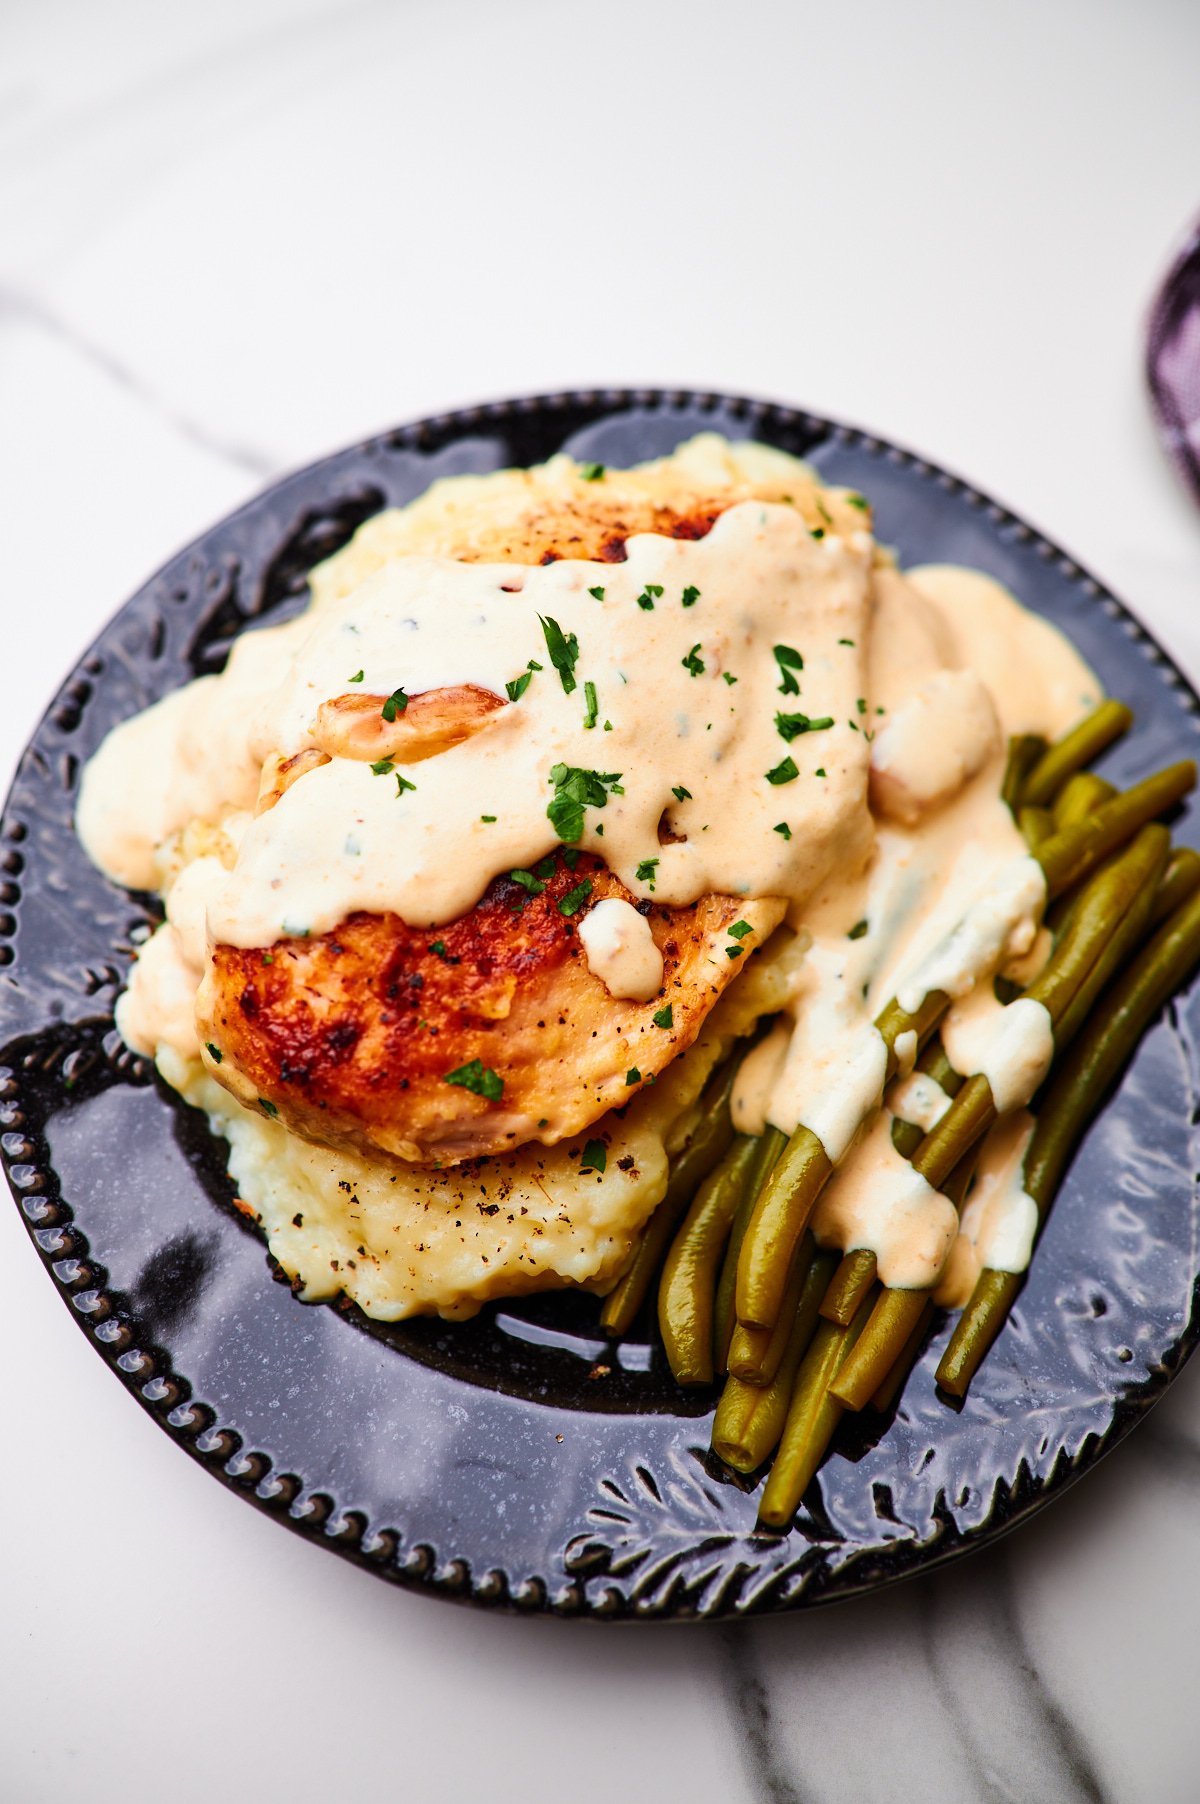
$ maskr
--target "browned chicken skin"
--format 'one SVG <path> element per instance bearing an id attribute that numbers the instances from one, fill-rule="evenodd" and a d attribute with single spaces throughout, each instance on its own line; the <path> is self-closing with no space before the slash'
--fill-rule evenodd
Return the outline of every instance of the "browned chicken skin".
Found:
<path id="1" fill-rule="evenodd" d="M 437 929 L 412 929 L 396 916 L 351 915 L 332 935 L 278 942 L 267 953 L 218 945 L 197 1006 L 201 1038 L 222 1055 L 214 1071 L 250 1104 L 258 1102 L 306 1137 L 386 1151 L 427 1162 L 498 1152 L 532 1138 L 552 1142 L 580 1131 L 611 1107 L 622 1106 L 692 1040 L 737 966 L 722 954 L 727 928 L 743 914 L 756 923 L 760 907 L 712 896 L 684 909 L 640 903 L 665 962 L 662 994 L 646 1003 L 614 999 L 588 968 L 575 925 L 586 906 L 606 896 L 632 898 L 600 860 L 582 853 L 570 868 L 560 851 L 542 894 L 533 897 L 509 878 L 494 879 L 478 904 L 458 921 Z M 504 1086 L 497 1098 L 446 1080 L 474 1060 Z M 586 883 L 591 891 L 568 918 L 559 907 Z"/>

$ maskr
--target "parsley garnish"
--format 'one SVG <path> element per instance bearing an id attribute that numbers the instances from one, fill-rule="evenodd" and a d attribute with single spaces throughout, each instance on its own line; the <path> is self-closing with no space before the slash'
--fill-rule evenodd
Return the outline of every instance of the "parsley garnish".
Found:
<path id="1" fill-rule="evenodd" d="M 393 723 L 396 719 L 398 714 L 404 713 L 408 705 L 408 698 L 403 688 L 399 686 L 384 702 L 381 710 L 383 721 Z"/>
<path id="2" fill-rule="evenodd" d="M 737 677 L 728 672 L 723 672 L 723 677 L 727 684 L 731 686 L 737 683 L 738 679 Z"/>
<path id="3" fill-rule="evenodd" d="M 348 679 L 349 682 L 354 683 L 361 683 L 364 679 L 364 670 L 360 669 L 358 673 Z"/>
<path id="4" fill-rule="evenodd" d="M 223 1059 L 223 1052 L 211 1042 L 206 1042 L 206 1049 L 214 1062 L 219 1065 Z"/>
<path id="5" fill-rule="evenodd" d="M 477 1058 L 444 1075 L 443 1082 L 462 1087 L 489 1100 L 498 1101 L 503 1096 L 504 1083 L 494 1070 L 484 1067 L 481 1060 Z"/>
<path id="6" fill-rule="evenodd" d="M 848 504 L 853 506 L 863 511 L 868 511 L 869 504 L 864 497 L 856 493 L 851 493 L 844 497 Z"/>
<path id="7" fill-rule="evenodd" d="M 700 642 L 696 642 L 689 652 L 681 661 L 682 667 L 688 670 L 693 678 L 699 677 L 705 670 L 705 664 L 699 656 Z"/>
<path id="8" fill-rule="evenodd" d="M 584 729 L 591 729 L 595 727 L 598 715 L 598 703 L 596 687 L 593 681 L 585 681 L 584 687 L 585 691 L 586 711 L 584 721 Z"/>
<path id="9" fill-rule="evenodd" d="M 825 778 L 827 774 L 824 767 L 816 767 L 815 775 L 822 778 Z"/>
<path id="10" fill-rule="evenodd" d="M 671 792 L 679 802 L 692 798 L 691 793 L 683 785 L 673 786 Z"/>
<path id="11" fill-rule="evenodd" d="M 573 670 L 579 654 L 578 642 L 574 632 L 564 636 L 560 626 L 553 618 L 539 616 L 550 660 L 559 674 L 564 693 L 569 695 L 577 687 Z"/>
<path id="12" fill-rule="evenodd" d="M 801 713 L 785 714 L 778 711 L 775 717 L 776 730 L 789 743 L 799 736 L 807 732 L 826 729 L 834 725 L 833 717 L 811 718 Z"/>
<path id="13" fill-rule="evenodd" d="M 273 1102 L 259 1096 L 257 1100 L 266 1114 L 272 1119 L 277 1118 L 278 1114 L 277 1106 Z"/>
<path id="14" fill-rule="evenodd" d="M 630 1068 L 627 1072 L 625 1082 L 627 1087 L 633 1086 L 641 1081 L 641 1074 L 639 1069 L 635 1066 Z"/>
<path id="15" fill-rule="evenodd" d="M 739 920 L 727 929 L 730 936 L 741 940 L 754 932 L 753 926 L 743 920 Z"/>
<path id="16" fill-rule="evenodd" d="M 554 872 L 555 864 L 554 853 L 549 853 L 534 868 L 534 875 L 544 882 L 548 881 Z"/>
<path id="17" fill-rule="evenodd" d="M 595 462 L 586 462 L 580 466 L 580 476 L 585 481 L 592 482 L 601 480 L 606 472 L 606 467 L 603 463 Z"/>
<path id="18" fill-rule="evenodd" d="M 573 872 L 576 867 L 580 853 L 578 846 L 564 846 L 560 848 L 563 861 L 569 870 Z"/>
<path id="19" fill-rule="evenodd" d="M 514 869 L 508 873 L 510 880 L 522 886 L 532 898 L 543 893 L 546 887 L 544 882 L 540 881 L 532 872 L 522 869 Z"/>
<path id="20" fill-rule="evenodd" d="M 772 830 L 782 835 L 785 841 L 790 841 L 792 834 L 789 825 L 785 822 L 779 822 Z"/>
<path id="21" fill-rule="evenodd" d="M 803 671 L 805 662 L 794 646 L 771 646 L 774 653 L 774 659 L 780 668 L 780 675 L 783 680 L 780 685 L 780 695 L 799 695 L 799 685 L 791 671 Z"/>
<path id="22" fill-rule="evenodd" d="M 383 775 L 390 774 L 394 768 L 394 761 L 390 758 L 386 757 L 370 764 L 370 768 L 373 774 L 378 775 Z"/>
<path id="23" fill-rule="evenodd" d="M 700 590 L 694 586 L 690 585 L 683 590 L 681 598 L 681 603 L 684 608 L 691 608 L 700 597 Z"/>
<path id="24" fill-rule="evenodd" d="M 585 878 L 573 889 L 560 899 L 557 905 L 559 912 L 566 917 L 574 915 L 588 898 L 593 888 L 592 879 Z"/>
<path id="25" fill-rule="evenodd" d="M 853 648 L 855 645 L 855 641 L 848 638 L 839 638 L 838 643 Z"/>
<path id="26" fill-rule="evenodd" d="M 800 774 L 797 766 L 792 758 L 788 755 L 781 763 L 765 774 L 768 782 L 775 786 L 788 783 L 796 779 Z"/>
<path id="27" fill-rule="evenodd" d="M 584 822 L 583 808 L 587 806 L 602 808 L 607 804 L 607 789 L 619 794 L 625 793 L 620 786 L 620 773 L 603 773 L 557 764 L 551 768 L 550 779 L 555 789 L 555 796 L 547 808 L 547 815 L 562 841 L 572 845 L 582 837 Z"/>
<path id="28" fill-rule="evenodd" d="M 433 953 L 440 959 L 445 960 L 446 956 L 445 941 L 438 939 L 430 944 L 429 950 Z"/>
<path id="29" fill-rule="evenodd" d="M 809 529 L 811 537 L 816 540 L 822 540 L 825 535 L 825 529 L 822 527 L 814 527 Z"/>
<path id="30" fill-rule="evenodd" d="M 263 952 L 261 962 L 264 966 L 273 964 L 274 960 L 274 955 L 269 952 Z"/>
<path id="31" fill-rule="evenodd" d="M 605 590 L 603 586 L 595 586 L 588 590 L 589 595 L 598 601 L 603 601 L 605 596 Z"/>
<path id="32" fill-rule="evenodd" d="M 847 722 L 848 727 L 853 730 L 858 731 L 859 729 L 856 721 L 850 718 Z"/>
<path id="33" fill-rule="evenodd" d="M 865 715 L 867 711 L 867 704 L 865 699 L 860 697 L 856 699 L 856 705 L 857 711 L 860 716 Z"/>
<path id="34" fill-rule="evenodd" d="M 641 861 L 638 865 L 635 872 L 635 880 L 647 883 L 653 893 L 655 885 L 655 874 L 660 860 L 656 857 Z"/>
<path id="35" fill-rule="evenodd" d="M 515 679 L 505 685 L 509 701 L 514 703 L 520 699 L 528 688 L 531 682 L 533 673 L 542 671 L 543 666 L 534 660 L 530 660 L 525 671 Z"/>
<path id="36" fill-rule="evenodd" d="M 606 719 L 603 725 L 603 731 L 610 731 L 614 730 L 611 721 Z"/>
<path id="37" fill-rule="evenodd" d="M 606 1147 L 604 1142 L 598 1139 L 591 1139 L 586 1142 L 580 1162 L 579 1171 L 593 1170 L 602 1175 L 606 1166 Z"/>
<path id="38" fill-rule="evenodd" d="M 646 611 L 653 611 L 655 603 L 654 598 L 661 598 L 663 591 L 662 585 L 647 583 L 643 591 L 637 598 L 637 606 Z"/>
<path id="39" fill-rule="evenodd" d="M 867 935 L 869 924 L 867 920 L 863 919 L 848 931 L 847 937 L 852 940 L 856 940 Z"/>
<path id="40" fill-rule="evenodd" d="M 480 818 L 481 823 L 492 824 L 496 823 L 497 817 L 493 815 L 481 815 Z"/>
<path id="41" fill-rule="evenodd" d="M 668 1003 L 652 1016 L 653 1025 L 665 1029 L 670 1029 L 673 1025 L 672 1004 Z"/>
<path id="42" fill-rule="evenodd" d="M 402 776 L 399 772 L 395 772 L 397 784 L 397 797 L 401 796 L 406 790 L 415 792 L 417 786 L 413 783 Z"/>
<path id="43" fill-rule="evenodd" d="M 744 948 L 739 945 L 734 947 L 727 947 L 726 950 L 727 957 L 732 960 L 738 958 L 743 954 Z"/>

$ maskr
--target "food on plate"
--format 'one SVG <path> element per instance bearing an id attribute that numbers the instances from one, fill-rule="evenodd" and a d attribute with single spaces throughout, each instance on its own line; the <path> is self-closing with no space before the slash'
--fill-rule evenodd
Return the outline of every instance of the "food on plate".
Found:
<path id="1" fill-rule="evenodd" d="M 115 729 L 86 768 L 76 821 L 86 850 L 113 881 L 162 894 L 166 919 L 141 949 L 116 1014 L 123 1037 L 226 1137 L 240 1202 L 306 1300 L 344 1294 L 377 1318 L 472 1315 L 487 1299 L 569 1284 L 596 1291 L 605 1331 L 620 1338 L 656 1287 L 664 1348 L 680 1384 L 725 1378 L 713 1446 L 733 1466 L 754 1471 L 780 1446 L 762 1498 L 764 1524 L 788 1523 L 845 1409 L 891 1406 L 938 1306 L 964 1310 L 938 1377 L 960 1395 L 999 1326 L 1079 1131 L 1146 1023 L 1200 955 L 1199 862 L 1157 824 L 1195 781 L 1182 764 L 1121 795 L 1084 767 L 1130 723 L 1065 638 L 983 573 L 936 565 L 903 572 L 872 536 L 869 503 L 771 448 L 702 436 L 659 461 L 623 472 L 558 457 L 533 470 L 444 479 L 408 507 L 380 513 L 310 576 L 311 604 L 296 620 L 243 633 L 221 676 L 201 678 Z"/>

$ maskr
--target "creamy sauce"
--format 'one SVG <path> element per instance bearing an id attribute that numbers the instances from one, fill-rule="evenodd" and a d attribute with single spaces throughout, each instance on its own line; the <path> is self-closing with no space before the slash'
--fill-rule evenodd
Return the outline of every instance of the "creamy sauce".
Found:
<path id="1" fill-rule="evenodd" d="M 665 1183 L 666 1161 L 695 1124 L 698 1092 L 717 1059 L 765 1013 L 780 1017 L 740 1070 L 732 1105 L 738 1131 L 809 1126 L 839 1168 L 818 1205 L 817 1232 L 829 1245 L 872 1247 L 888 1284 L 929 1285 L 945 1267 L 1028 1257 L 1028 1216 L 1011 1171 L 974 1195 L 963 1222 L 890 1146 L 893 1115 L 932 1126 L 949 1101 L 931 1080 L 914 1075 L 915 1034 L 896 1045 L 901 1077 L 881 1107 L 887 1053 L 872 1020 L 893 994 L 910 1010 L 933 988 L 957 998 L 946 1039 L 956 1069 L 984 1070 L 1006 1109 L 1027 1101 L 1045 1068 L 1049 1031 L 1044 1009 L 995 1003 L 991 975 L 1045 958 L 1044 884 L 999 796 L 1005 734 L 1065 732 L 1100 695 L 1095 679 L 1063 637 L 981 574 L 931 566 L 905 576 L 876 561 L 865 530 L 812 531 L 782 484 L 816 493 L 802 467 L 773 453 L 760 460 L 778 500 L 741 500 L 699 541 L 633 536 L 624 563 L 465 564 L 440 554 L 470 485 L 512 498 L 513 477 L 451 480 L 415 506 L 375 520 L 313 579 L 314 608 L 294 622 L 242 636 L 222 677 L 201 679 L 114 731 L 84 774 L 77 821 L 87 851 L 117 882 L 167 890 L 167 920 L 143 949 L 117 1013 L 122 1034 L 231 1139 L 231 1171 L 286 1270 L 301 1273 L 312 1297 L 344 1289 L 373 1314 L 472 1313 L 482 1298 L 563 1282 L 609 1285 Z M 714 1008 L 698 1041 L 622 1114 L 593 1124 L 609 1148 L 605 1175 L 578 1170 L 579 1147 L 527 1148 L 450 1173 L 319 1149 L 241 1107 L 199 1064 L 193 1000 L 213 943 L 263 948 L 282 936 L 323 933 L 360 908 L 430 927 L 466 912 L 498 873 L 529 868 L 565 836 L 548 814 L 558 765 L 604 774 L 603 798 L 584 805 L 578 845 L 603 857 L 636 898 L 683 905 L 709 892 L 786 901 L 789 916 Z M 629 903 L 610 898 L 584 912 L 577 927 L 590 969 L 616 998 L 652 998 L 664 969 L 645 920 Z M 364 755 L 354 699 L 410 695 L 472 694 L 470 736 L 430 740 L 401 718 L 391 760 Z M 564 686 L 539 616 L 576 646 Z M 276 773 L 297 754 L 303 774 L 284 787 Z"/>
<path id="2" fill-rule="evenodd" d="M 1036 1203 L 1023 1189 L 1024 1162 L 1036 1123 L 1025 1109 L 1017 1109 L 995 1123 L 982 1145 L 973 1188 L 962 1213 L 961 1230 L 935 1300 L 944 1307 L 960 1307 L 966 1302 L 983 1268 L 1009 1272 L 1022 1272 L 1029 1263 L 1039 1219 Z"/>
<path id="3" fill-rule="evenodd" d="M 657 995 L 662 983 L 664 960 L 654 941 L 648 921 L 629 903 L 620 898 L 606 898 L 597 903 L 581 922 L 578 932 L 592 974 L 599 977 L 613 997 L 646 1001 Z"/>
<path id="4" fill-rule="evenodd" d="M 877 1253 L 879 1278 L 887 1286 L 921 1289 L 937 1281 L 958 1231 L 958 1216 L 952 1203 L 938 1193 L 894 1148 L 890 1132 L 894 1118 L 889 1110 L 881 1108 L 869 1130 L 822 1191 L 812 1217 L 812 1230 L 819 1244 L 847 1250 L 868 1249 Z"/>

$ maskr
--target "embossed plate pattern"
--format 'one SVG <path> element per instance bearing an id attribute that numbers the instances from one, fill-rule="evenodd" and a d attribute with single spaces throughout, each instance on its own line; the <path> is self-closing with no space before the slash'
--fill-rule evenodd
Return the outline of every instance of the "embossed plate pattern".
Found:
<path id="1" fill-rule="evenodd" d="M 118 1042 L 110 1011 L 155 904 L 110 886 L 83 857 L 71 825 L 79 769 L 112 725 L 197 674 L 219 669 L 235 634 L 303 606 L 306 572 L 378 508 L 411 500 L 439 475 L 534 463 L 561 449 L 614 465 L 665 453 L 696 431 L 713 428 L 809 456 L 827 477 L 870 494 L 880 535 L 905 561 L 959 561 L 991 572 L 1069 633 L 1109 686 L 1137 710 L 1137 728 L 1102 767 L 1119 783 L 1200 749 L 1200 708 L 1188 684 L 1122 606 L 1033 530 L 953 477 L 876 439 L 782 407 L 700 394 L 610 393 L 545 397 L 484 407 L 389 433 L 282 481 L 186 549 L 128 603 L 77 666 L 23 756 L 0 831 L 0 1142 L 12 1191 L 54 1283 L 92 1345 L 182 1449 L 279 1521 L 396 1582 L 495 1607 L 619 1617 L 728 1615 L 799 1607 L 871 1588 L 979 1545 L 1024 1519 L 1112 1447 L 1159 1396 L 1196 1341 L 1196 989 L 1172 1004 L 1084 1145 L 1054 1209 L 1017 1309 L 958 1412 L 936 1399 L 932 1375 L 949 1327 L 938 1318 L 896 1413 L 846 1423 L 789 1536 L 755 1535 L 755 1494 L 706 1455 L 712 1397 L 679 1397 L 666 1374 L 648 1317 L 615 1357 L 602 1345 L 589 1299 L 548 1296 L 489 1307 L 471 1324 L 372 1325 L 349 1305 L 305 1307 L 273 1279 L 264 1243 L 234 1209 L 220 1141 Z M 1190 811 L 1176 828 L 1184 842 L 1200 842 Z"/>

